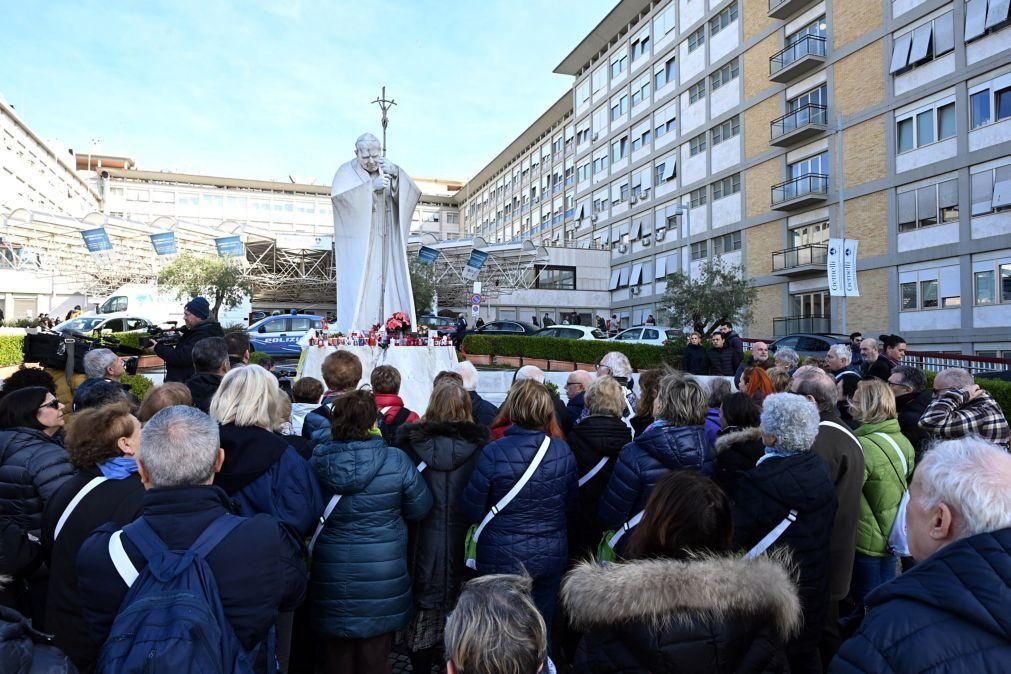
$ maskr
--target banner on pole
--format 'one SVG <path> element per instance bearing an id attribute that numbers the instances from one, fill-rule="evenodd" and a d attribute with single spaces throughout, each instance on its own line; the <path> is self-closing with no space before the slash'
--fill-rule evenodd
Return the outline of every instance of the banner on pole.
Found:
<path id="1" fill-rule="evenodd" d="M 89 253 L 99 253 L 113 250 L 113 246 L 107 232 L 103 226 L 92 230 L 86 230 L 81 232 L 85 245 Z"/>
<path id="2" fill-rule="evenodd" d="M 422 246 L 419 250 L 418 257 L 419 262 L 423 264 L 432 264 L 439 258 L 439 250 L 426 246 Z"/>
<path id="3" fill-rule="evenodd" d="M 152 245 L 155 251 L 157 256 L 172 255 L 178 253 L 176 238 L 174 232 L 155 233 L 150 235 Z"/>
<path id="4" fill-rule="evenodd" d="M 830 238 L 828 242 L 827 268 L 828 280 L 828 287 L 830 296 L 844 296 L 845 294 L 842 277 L 843 271 L 843 248 L 844 240 L 839 238 Z"/>
<path id="5" fill-rule="evenodd" d="M 843 247 L 843 283 L 845 295 L 849 297 L 857 297 L 860 295 L 858 287 L 856 266 L 857 260 L 857 256 L 858 240 L 852 239 L 845 239 Z"/>
<path id="6" fill-rule="evenodd" d="M 488 252 L 477 250 L 472 250 L 469 260 L 461 275 L 464 279 L 471 280 L 475 280 L 478 276 L 482 267 L 483 267 L 489 256 Z"/>
<path id="7" fill-rule="evenodd" d="M 221 237 L 214 239 L 219 257 L 245 257 L 245 250 L 240 235 L 232 235 L 234 236 Z"/>

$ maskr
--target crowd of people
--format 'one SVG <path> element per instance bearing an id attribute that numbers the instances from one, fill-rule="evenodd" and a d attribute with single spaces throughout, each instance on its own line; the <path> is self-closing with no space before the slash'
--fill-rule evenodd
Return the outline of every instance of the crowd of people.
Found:
<path id="1" fill-rule="evenodd" d="M 816 364 L 756 343 L 747 359 L 730 325 L 712 339 L 720 376 L 700 376 L 697 349 L 686 352 L 682 368 L 633 372 L 625 355 L 608 353 L 594 372 L 570 372 L 560 397 L 537 367 L 520 368 L 500 408 L 478 395 L 479 373 L 468 361 L 438 375 L 422 415 L 404 405 L 397 368 L 377 366 L 364 385 L 362 362 L 346 349 L 327 355 L 320 380 L 304 376 L 286 393 L 267 369 L 249 363 L 248 340 L 221 331 L 198 302 L 187 306 L 187 324 L 203 338 L 160 348 L 170 366 L 167 380 L 137 401 L 123 385 L 116 355 L 95 349 L 84 359 L 88 377 L 67 414 L 46 371 L 21 368 L 0 389 L 0 623 L 0 660 L 28 673 L 33 659 L 58 671 L 168 671 L 389 672 L 392 650 L 407 652 L 414 672 L 513 674 L 544 672 L 700 672 L 1001 671 L 1011 660 L 1011 462 L 1008 424 L 1000 407 L 963 369 L 942 370 L 928 391 L 923 371 L 901 364 L 905 345 L 898 336 L 860 341 L 861 369 L 848 345 L 838 345 Z"/>

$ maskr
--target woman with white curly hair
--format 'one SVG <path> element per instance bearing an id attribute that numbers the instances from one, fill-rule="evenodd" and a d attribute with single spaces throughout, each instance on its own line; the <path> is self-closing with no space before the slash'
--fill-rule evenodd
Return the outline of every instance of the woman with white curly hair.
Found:
<path id="1" fill-rule="evenodd" d="M 766 451 L 754 468 L 739 479 L 733 513 L 736 542 L 740 548 L 750 549 L 781 524 L 789 523 L 772 545 L 771 549 L 790 548 L 799 570 L 799 590 L 804 616 L 804 627 L 800 633 L 786 645 L 791 672 L 821 672 L 821 665 L 818 648 L 827 616 L 829 592 L 830 541 L 837 502 L 833 483 L 821 458 L 809 451 L 818 432 L 819 416 L 816 406 L 804 397 L 789 393 L 778 393 L 765 398 L 759 424 Z"/>
<path id="2" fill-rule="evenodd" d="M 596 365 L 596 376 L 611 376 L 623 387 L 627 403 L 625 412 L 622 416 L 626 418 L 630 418 L 635 415 L 635 410 L 638 403 L 638 397 L 634 391 L 634 382 L 632 378 L 633 369 L 627 356 L 619 351 L 613 351 L 604 355 Z"/>

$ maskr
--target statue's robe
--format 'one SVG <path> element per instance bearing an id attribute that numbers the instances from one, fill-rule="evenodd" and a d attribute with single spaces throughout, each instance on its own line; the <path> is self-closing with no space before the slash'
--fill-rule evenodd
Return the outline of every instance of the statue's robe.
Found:
<path id="1" fill-rule="evenodd" d="M 413 214 L 422 192 L 404 171 L 398 170 L 399 176 L 394 178 L 391 189 L 376 193 L 372 186 L 372 177 L 361 165 L 357 158 L 340 166 L 334 178 L 331 195 L 335 230 L 334 250 L 337 281 L 337 330 L 345 333 L 367 331 L 375 324 L 381 324 L 395 312 L 401 311 L 411 319 L 412 326 L 417 326 L 406 248 Z"/>

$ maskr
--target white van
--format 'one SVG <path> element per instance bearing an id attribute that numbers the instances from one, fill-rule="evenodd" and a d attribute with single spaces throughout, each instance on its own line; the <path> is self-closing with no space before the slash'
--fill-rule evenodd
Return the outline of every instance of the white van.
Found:
<path id="1" fill-rule="evenodd" d="M 179 326 L 183 325 L 183 308 L 188 299 L 177 299 L 174 293 L 160 291 L 156 285 L 134 284 L 126 284 L 97 303 L 97 310 L 86 312 L 85 315 L 99 315 L 107 317 L 127 316 L 144 318 L 158 325 L 175 320 Z M 236 324 L 246 325 L 251 308 L 250 300 L 248 296 L 233 309 L 222 308 L 219 312 L 219 322 L 224 328 Z"/>

